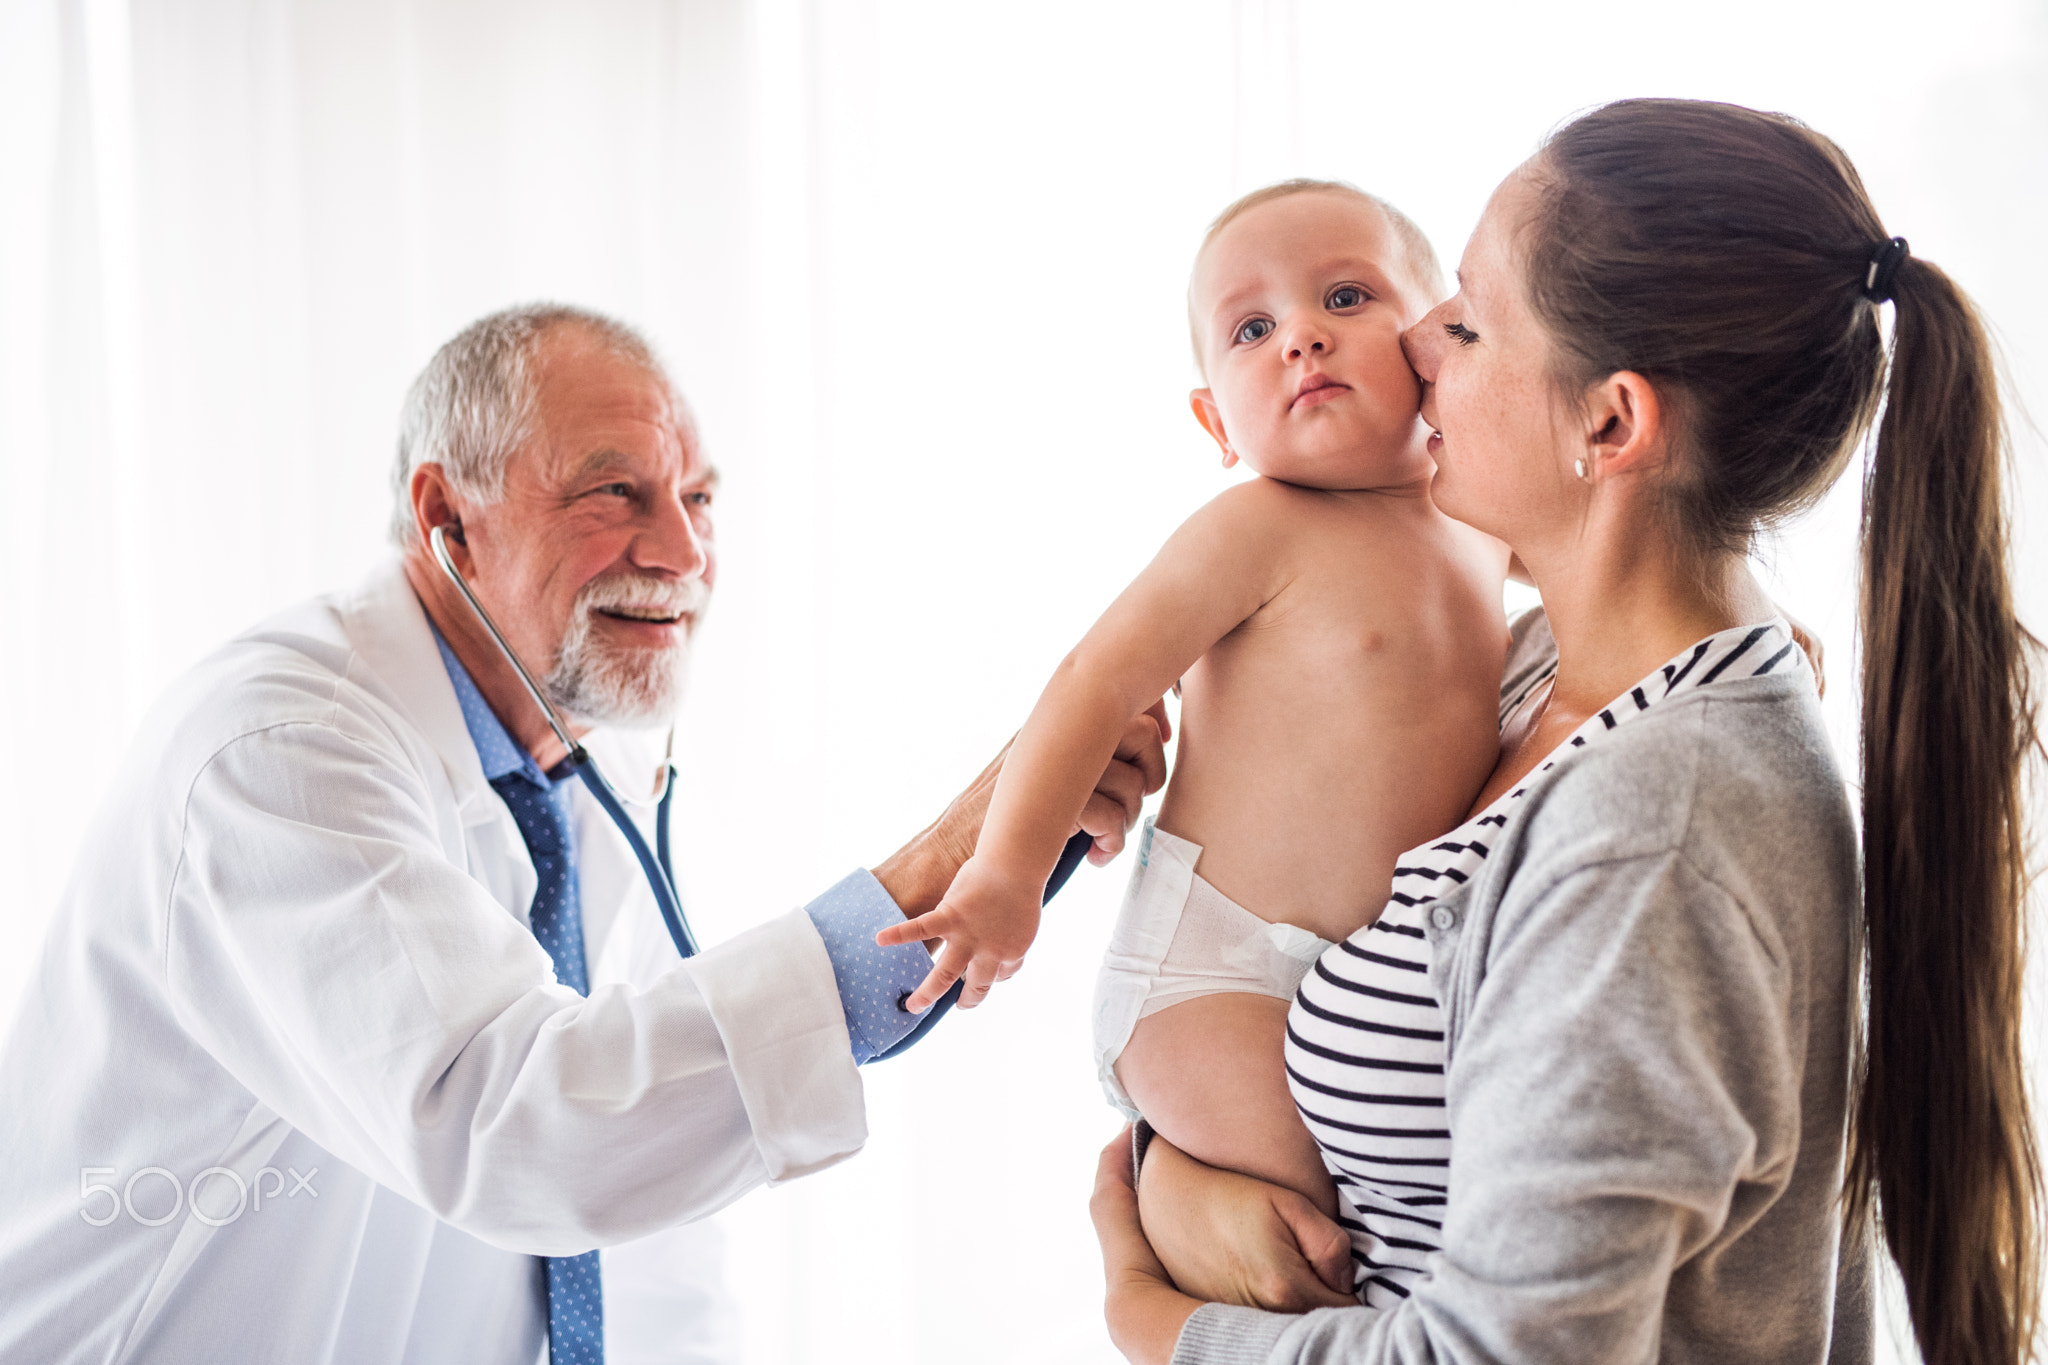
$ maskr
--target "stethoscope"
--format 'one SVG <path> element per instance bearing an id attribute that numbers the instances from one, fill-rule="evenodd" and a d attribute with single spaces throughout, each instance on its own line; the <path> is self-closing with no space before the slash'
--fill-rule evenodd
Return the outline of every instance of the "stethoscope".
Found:
<path id="1" fill-rule="evenodd" d="M 692 957 L 700 950 L 686 920 L 674 883 L 670 851 L 669 814 L 677 775 L 673 761 L 673 728 L 660 774 L 662 785 L 655 820 L 657 849 L 652 851 L 616 793 L 526 669 L 453 562 L 446 545 L 446 527 L 436 526 L 430 532 L 430 545 L 435 560 L 466 601 L 541 712 L 569 755 L 549 775 L 573 773 L 614 823 L 638 860 L 669 934 L 682 958 Z"/>
<path id="2" fill-rule="evenodd" d="M 656 811 L 656 849 L 652 852 L 618 796 L 529 673 L 459 571 L 446 547 L 446 526 L 434 526 L 429 535 L 431 551 L 440 568 L 455 585 L 569 754 L 549 775 L 574 773 L 617 827 L 638 860 L 670 936 L 683 959 L 699 952 L 676 892 L 671 862 L 668 819 L 677 775 L 673 760 L 673 728 L 661 772 L 662 788 Z M 1049 902 L 1077 868 L 1093 840 L 1085 833 L 1077 833 L 1066 843 L 1046 886 L 1042 901 Z M 958 982 L 927 1011 L 913 1030 L 874 1060 L 891 1058 L 911 1046 L 954 1005 L 965 982 Z"/>

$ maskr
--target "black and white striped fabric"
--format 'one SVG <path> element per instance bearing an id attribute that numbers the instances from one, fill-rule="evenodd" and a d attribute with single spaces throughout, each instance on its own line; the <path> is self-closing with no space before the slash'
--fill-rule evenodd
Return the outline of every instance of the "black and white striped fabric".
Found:
<path id="1" fill-rule="evenodd" d="M 1569 749 L 1592 743 L 1667 698 L 1721 681 L 1809 667 L 1783 620 L 1715 634 L 1673 659 L 1582 726 L 1523 783 L 1441 840 L 1404 854 L 1395 872 L 1390 902 L 1377 921 L 1326 952 L 1304 980 L 1289 1015 L 1285 1052 L 1290 1089 L 1337 1185 L 1340 1221 L 1352 1236 L 1356 1288 L 1367 1305 L 1390 1307 L 1406 1298 L 1440 1244 L 1452 1140 L 1446 1121 L 1443 1022 L 1429 982 L 1430 949 L 1424 933 L 1432 903 L 1474 875 L 1516 804 Z M 1502 725 L 1554 676 L 1554 663 L 1502 700 Z"/>

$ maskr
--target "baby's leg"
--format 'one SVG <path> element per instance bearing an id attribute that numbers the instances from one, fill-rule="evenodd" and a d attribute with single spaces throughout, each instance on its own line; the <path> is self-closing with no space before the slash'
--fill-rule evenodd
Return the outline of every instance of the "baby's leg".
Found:
<path id="1" fill-rule="evenodd" d="M 1336 1210 L 1334 1186 L 1314 1142 L 1302 1122 L 1285 1079 L 1283 1051 L 1288 1002 L 1269 996 L 1233 991 L 1203 995 L 1169 1006 L 1140 1020 L 1114 1065 L 1118 1081 L 1154 1129 L 1183 1151 L 1209 1165 L 1232 1170 L 1298 1191 L 1333 1218 Z"/>

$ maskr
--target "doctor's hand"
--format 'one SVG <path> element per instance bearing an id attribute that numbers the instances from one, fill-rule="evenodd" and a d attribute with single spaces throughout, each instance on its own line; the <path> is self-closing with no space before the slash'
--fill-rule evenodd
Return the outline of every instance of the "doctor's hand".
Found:
<path id="1" fill-rule="evenodd" d="M 873 874 L 909 919 L 933 910 L 973 852 L 1009 745 L 1005 748 L 935 821 L 890 857 L 872 868 Z M 1161 787 L 1167 777 L 1163 745 L 1172 733 L 1162 701 L 1132 720 L 1080 816 L 1079 826 L 1094 839 L 1088 860 L 1100 866 L 1122 851 L 1125 833 L 1139 818 L 1144 798 Z"/>

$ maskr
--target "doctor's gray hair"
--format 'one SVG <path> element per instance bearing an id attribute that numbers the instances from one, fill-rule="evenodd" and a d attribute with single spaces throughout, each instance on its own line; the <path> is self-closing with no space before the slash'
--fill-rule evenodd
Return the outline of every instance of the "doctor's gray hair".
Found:
<path id="1" fill-rule="evenodd" d="M 567 326 L 579 330 L 621 358 L 639 365 L 668 382 L 662 366 L 645 338 L 628 325 L 593 311 L 555 303 L 534 303 L 501 310 L 476 321 L 442 346 L 412 384 L 403 403 L 393 481 L 394 503 L 390 534 L 402 548 L 418 539 L 409 490 L 412 472 L 426 462 L 442 465 L 456 491 L 485 505 L 501 498 L 509 456 L 538 433 L 538 349 L 551 330 Z"/>

